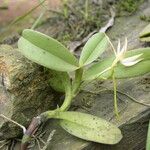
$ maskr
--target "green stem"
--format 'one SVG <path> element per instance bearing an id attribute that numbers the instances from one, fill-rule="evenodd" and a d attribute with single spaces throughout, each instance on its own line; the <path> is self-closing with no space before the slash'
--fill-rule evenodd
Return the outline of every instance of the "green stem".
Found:
<path id="1" fill-rule="evenodd" d="M 65 90 L 66 92 L 64 101 L 62 105 L 59 110 L 61 111 L 65 111 L 66 110 L 70 107 L 72 99 L 72 89 L 71 91 L 72 87 L 71 89 L 71 83 L 70 86 L 68 86 L 64 87 L 67 88 Z"/>
<path id="2" fill-rule="evenodd" d="M 38 25 L 44 15 L 46 11 L 45 9 L 43 12 L 42 11 L 39 17 L 38 17 L 32 26 L 31 29 L 34 30 Z"/>
<path id="3" fill-rule="evenodd" d="M 64 111 L 68 110 L 71 104 L 72 100 L 77 94 L 79 90 L 79 88 L 81 84 L 82 77 L 83 71 L 82 67 L 81 69 L 76 70 L 75 75 L 75 79 L 72 86 L 71 87 L 71 83 L 70 86 L 66 86 L 66 91 L 65 89 L 66 93 L 64 102 L 60 108 L 60 111 Z"/>
<path id="4" fill-rule="evenodd" d="M 88 0 L 86 0 L 85 3 L 85 19 L 87 22 L 88 18 Z"/>
<path id="5" fill-rule="evenodd" d="M 79 90 L 81 84 L 83 72 L 83 68 L 79 68 L 81 69 L 76 70 L 75 75 L 75 79 L 72 86 L 72 94 L 74 98 L 77 94 Z"/>
<path id="6" fill-rule="evenodd" d="M 114 109 L 117 119 L 119 119 L 118 107 L 117 102 L 117 86 L 114 73 L 114 69 L 113 71 L 113 75 L 112 73 L 113 80 L 114 94 Z"/>
<path id="7" fill-rule="evenodd" d="M 35 118 L 34 118 L 26 132 L 23 137 L 21 146 L 21 150 L 25 150 L 27 147 L 31 137 L 35 129 L 43 122 L 48 121 L 46 120 L 52 118 L 56 118 L 60 119 L 60 113 L 58 112 L 63 111 L 64 111 L 68 110 L 71 104 L 72 100 L 77 93 L 78 93 L 80 85 L 81 85 L 83 71 L 82 67 L 81 69 L 76 70 L 75 77 L 75 79 L 72 85 L 70 81 L 68 81 L 70 82 L 66 84 L 65 89 L 65 99 L 61 107 L 56 109 L 52 111 L 48 111 L 41 114 Z"/>
<path id="8" fill-rule="evenodd" d="M 68 18 L 68 7 L 67 6 L 68 0 L 63 0 L 63 7 L 64 17 L 67 18 Z"/>

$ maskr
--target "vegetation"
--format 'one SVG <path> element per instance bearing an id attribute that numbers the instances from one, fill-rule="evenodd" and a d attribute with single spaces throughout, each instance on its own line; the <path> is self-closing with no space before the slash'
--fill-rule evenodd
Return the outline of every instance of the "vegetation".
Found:
<path id="1" fill-rule="evenodd" d="M 143 0 L 120 0 L 117 4 L 117 8 L 119 13 L 123 12 L 121 11 L 126 11 L 130 13 L 134 13 L 136 10 L 137 12 L 137 10 L 142 3 L 143 2 L 145 1 Z"/>
<path id="2" fill-rule="evenodd" d="M 96 116 L 83 113 L 80 112 L 68 111 L 74 99 L 82 88 L 82 85 L 90 82 L 96 79 L 99 80 L 113 80 L 114 88 L 114 111 L 117 118 L 119 118 L 117 103 L 117 90 L 116 79 L 122 79 L 140 76 L 150 72 L 150 48 L 141 48 L 127 51 L 127 40 L 125 37 L 125 42 L 122 47 L 119 39 L 117 48 L 114 47 L 106 33 L 98 32 L 91 37 L 84 46 L 79 59 L 78 59 L 63 45 L 55 39 L 33 30 L 37 27 L 46 10 L 44 10 L 36 21 L 32 27 L 32 30 L 28 29 L 24 30 L 21 37 L 18 42 L 18 46 L 21 53 L 30 60 L 44 67 L 45 70 L 50 69 L 53 75 L 52 80 L 49 80 L 51 87 L 57 91 L 65 93 L 65 98 L 63 104 L 54 110 L 50 110 L 41 114 L 33 119 L 31 123 L 34 129 L 47 120 L 51 118 L 58 119 L 60 120 L 60 126 L 68 132 L 73 135 L 85 140 L 108 144 L 117 144 L 122 138 L 122 134 L 119 128 L 105 120 Z M 98 31 L 105 21 L 108 16 L 110 15 L 108 11 L 108 5 L 103 5 L 103 8 L 88 0 L 81 1 L 77 0 L 69 5 L 68 0 L 63 0 L 63 8 L 62 12 L 53 12 L 57 15 L 49 21 L 56 25 L 57 24 L 64 23 L 65 27 L 62 32 L 56 35 L 57 39 L 66 45 L 68 41 L 81 40 L 94 30 Z M 135 12 L 143 1 L 143 0 L 121 0 L 116 3 L 116 7 L 119 15 L 121 16 L 123 12 L 127 12 L 131 14 Z M 22 141 L 22 150 L 26 148 L 26 144 L 30 141 L 30 137 L 34 131 L 32 129 L 28 135 L 28 130 L 24 129 L 24 135 Z M 43 3 L 45 2 L 40 0 L 40 4 L 22 16 L 13 21 L 11 25 L 15 24 L 26 17 L 41 5 L 44 7 Z M 140 41 L 149 41 L 149 25 L 140 34 Z M 97 60 L 101 55 L 109 46 L 113 51 L 112 56 Z M 141 19 L 149 21 L 144 15 Z M 149 149 L 149 142 L 147 139 L 147 149 Z M 148 139 L 149 137 L 149 131 L 148 133 Z"/>
<path id="3" fill-rule="evenodd" d="M 141 31 L 140 35 L 140 39 L 141 41 L 150 42 L 150 24 L 149 24 Z"/>
<path id="4" fill-rule="evenodd" d="M 43 66 L 53 70 L 55 73 L 55 79 L 56 83 L 53 82 L 54 88 L 65 92 L 65 98 L 63 104 L 59 107 L 54 110 L 51 110 L 43 113 L 34 119 L 38 119 L 37 123 L 32 126 L 36 127 L 43 122 L 51 118 L 60 119 L 60 124 L 67 132 L 85 140 L 108 144 L 116 144 L 121 140 L 122 136 L 121 131 L 117 127 L 103 119 L 99 118 L 95 116 L 78 112 L 67 111 L 72 103 L 74 97 L 79 93 L 81 85 L 86 81 L 90 81 L 96 79 L 113 79 L 114 85 L 114 101 L 115 113 L 117 117 L 119 116 L 117 106 L 116 88 L 115 79 L 122 78 L 127 78 L 139 76 L 149 72 L 150 70 L 149 66 L 150 64 L 150 48 L 143 48 L 137 49 L 127 52 L 127 39 L 125 39 L 125 43 L 121 49 L 120 41 L 118 41 L 118 46 L 116 50 L 105 33 L 101 32 L 94 34 L 87 42 L 83 48 L 81 55 L 79 60 L 69 52 L 69 50 L 56 40 L 41 33 L 28 29 L 24 30 L 21 38 L 19 39 L 18 44 L 21 53 L 29 59 Z M 93 63 L 106 49 L 110 44 L 114 52 L 112 56 L 96 63 Z M 30 136 L 27 131 L 24 136 L 22 142 L 22 148 L 24 148 L 27 143 L 30 139 Z M 75 76 L 73 79 L 69 74 L 69 72 L 73 72 Z M 86 67 L 90 65 L 90 67 Z"/>

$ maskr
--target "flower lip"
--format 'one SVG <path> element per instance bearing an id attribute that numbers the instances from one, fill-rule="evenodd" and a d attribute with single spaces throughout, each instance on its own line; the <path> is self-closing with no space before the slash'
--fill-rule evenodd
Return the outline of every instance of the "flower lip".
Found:
<path id="1" fill-rule="evenodd" d="M 125 56 L 125 54 L 127 50 L 127 38 L 125 38 L 125 43 L 123 47 L 122 48 L 121 50 L 120 46 L 121 48 L 120 44 L 120 40 L 118 40 L 118 43 L 117 50 L 116 52 L 113 46 L 113 50 L 115 54 L 115 58 L 113 62 L 112 61 L 112 65 L 101 72 L 100 72 L 98 76 L 99 76 L 112 69 L 116 66 L 119 61 L 122 65 L 123 65 L 127 67 L 128 67 L 132 66 L 143 60 L 144 59 L 140 57 L 144 54 L 143 53 L 135 55 L 130 57 L 124 58 Z"/>
<path id="2" fill-rule="evenodd" d="M 140 54 L 126 58 L 122 60 L 121 59 L 121 64 L 123 64 L 125 66 L 132 66 L 143 60 L 143 58 L 139 58 L 144 54 L 142 53 Z"/>

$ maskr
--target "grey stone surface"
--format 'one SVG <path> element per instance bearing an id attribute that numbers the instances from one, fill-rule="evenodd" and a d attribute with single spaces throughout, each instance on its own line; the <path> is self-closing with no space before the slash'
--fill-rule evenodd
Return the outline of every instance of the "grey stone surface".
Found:
<path id="1" fill-rule="evenodd" d="M 48 146 L 48 150 L 141 150 L 145 149 L 146 135 L 147 131 L 148 121 L 150 117 L 150 111 L 149 107 L 144 106 L 133 101 L 131 97 L 133 97 L 138 101 L 143 103 L 150 104 L 150 99 L 149 101 L 150 93 L 150 78 L 149 74 L 144 76 L 133 79 L 123 80 L 118 80 L 118 89 L 121 93 L 117 93 L 118 99 L 119 108 L 120 116 L 120 120 L 116 120 L 114 113 L 113 101 L 112 82 L 110 81 L 101 83 L 97 81 L 89 84 L 75 99 L 76 99 L 71 108 L 73 110 L 80 111 L 96 115 L 105 119 L 115 124 L 120 127 L 123 133 L 124 137 L 120 143 L 113 146 L 109 146 L 85 141 L 77 138 L 71 135 L 66 132 L 59 126 L 59 122 L 53 120 L 49 120 L 43 127 L 44 136 L 42 137 L 45 141 L 51 132 L 51 131 L 56 130 L 54 135 Z M 150 11 L 149 4 L 150 6 L 150 1 L 148 0 L 142 5 L 141 5 L 139 10 L 131 16 L 127 16 L 116 18 L 114 26 L 107 32 L 108 35 L 114 44 L 117 45 L 118 38 L 120 38 L 123 44 L 125 36 L 128 38 L 128 49 L 132 49 L 146 46 L 145 44 L 139 41 L 139 32 L 149 23 L 144 21 L 140 20 L 140 15 Z M 47 34 L 52 35 L 59 31 L 60 26 L 57 26 L 54 31 L 47 23 L 46 29 L 41 27 L 39 30 Z M 38 149 L 37 143 L 36 146 L 30 149 Z M 106 51 L 106 55 L 110 55 L 110 51 Z M 111 90 L 106 90 L 102 87 L 106 87 Z M 86 90 L 91 91 L 91 92 L 84 91 Z M 19 146 L 14 149 L 18 149 Z M 97 94 L 92 93 L 96 92 Z M 32 115 L 35 116 L 35 114 Z"/>
<path id="2" fill-rule="evenodd" d="M 55 97 L 57 100 L 57 94 L 51 88 L 48 83 L 49 75 L 49 74 L 45 75 L 43 68 L 30 61 L 29 61 L 24 57 L 15 49 L 7 45 L 2 45 L 0 48 L 0 81 L 1 79 L 0 88 L 0 114 L 2 114 L 9 118 L 10 118 L 25 126 L 27 126 L 32 118 L 37 115 L 46 110 L 54 108 L 55 101 Z M 4 119 L 0 118 L 0 139 L 6 139 L 13 138 L 17 137 L 22 134 L 22 132 L 20 128 Z"/>

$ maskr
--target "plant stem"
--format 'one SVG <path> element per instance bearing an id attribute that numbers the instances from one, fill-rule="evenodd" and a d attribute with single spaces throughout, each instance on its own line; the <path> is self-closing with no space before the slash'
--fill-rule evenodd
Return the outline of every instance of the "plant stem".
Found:
<path id="1" fill-rule="evenodd" d="M 79 86 L 80 88 L 83 73 L 83 69 L 81 68 L 77 70 L 76 70 L 75 74 L 75 78 L 72 85 L 71 86 L 71 82 L 69 85 L 68 83 L 66 87 L 65 85 L 65 93 L 66 93 L 64 101 L 61 107 L 57 109 L 52 111 L 48 111 L 41 114 L 40 117 L 43 118 L 44 121 L 48 119 L 53 118 L 54 115 L 56 117 L 57 115 L 56 114 L 60 111 L 64 111 L 68 110 L 71 104 L 73 98 L 75 97 L 79 90 Z"/>
<path id="2" fill-rule="evenodd" d="M 24 135 L 22 139 L 21 150 L 26 150 L 29 143 L 30 139 L 34 132 L 39 126 L 42 123 L 46 121 L 51 118 L 59 118 L 59 113 L 60 111 L 64 111 L 68 110 L 71 104 L 72 100 L 77 93 L 78 93 L 82 78 L 83 70 L 81 67 L 80 69 L 76 70 L 75 75 L 75 79 L 72 85 L 71 86 L 71 82 L 65 86 L 65 90 L 66 96 L 65 94 L 65 99 L 61 107 L 52 111 L 47 111 L 34 118 L 33 119 Z"/>
<path id="3" fill-rule="evenodd" d="M 72 100 L 72 96 L 71 83 L 70 86 L 66 86 L 65 88 L 67 88 L 65 90 L 66 92 L 64 101 L 62 105 L 59 110 L 62 111 L 63 111 L 67 110 L 70 106 Z"/>
<path id="4" fill-rule="evenodd" d="M 34 30 L 38 25 L 44 15 L 46 11 L 45 9 L 43 12 L 42 11 L 39 17 L 38 17 L 34 23 L 31 28 L 32 29 Z"/>
<path id="5" fill-rule="evenodd" d="M 40 126 L 38 125 L 42 125 L 40 124 L 45 121 L 45 117 L 41 116 L 42 114 L 38 116 L 33 118 L 28 128 L 24 134 L 22 138 L 21 146 L 21 150 L 26 150 L 28 146 L 29 142 L 30 141 L 32 136 L 38 128 Z"/>
<path id="6" fill-rule="evenodd" d="M 81 69 L 76 70 L 75 75 L 75 79 L 72 86 L 72 94 L 73 98 L 76 96 L 79 90 L 79 88 L 81 84 L 83 72 L 83 68 L 79 68 Z"/>
<path id="7" fill-rule="evenodd" d="M 63 0 L 63 7 L 64 17 L 67 18 L 68 18 L 68 7 L 67 6 L 68 0 Z"/>
<path id="8" fill-rule="evenodd" d="M 83 70 L 81 67 L 80 69 L 76 70 L 75 75 L 75 79 L 72 86 L 71 87 L 71 83 L 70 86 L 66 86 L 66 91 L 65 89 L 66 93 L 64 103 L 62 105 L 59 110 L 61 111 L 65 111 L 68 110 L 71 104 L 72 100 L 77 94 L 79 90 L 79 86 L 80 88 L 82 78 Z"/>
<path id="9" fill-rule="evenodd" d="M 117 119 L 119 119 L 118 109 L 117 102 L 117 87 L 115 78 L 114 71 L 113 72 L 113 76 L 112 74 L 113 80 L 114 94 L 114 111 L 116 115 Z"/>
<path id="10" fill-rule="evenodd" d="M 15 124 L 21 128 L 22 128 L 24 134 L 26 132 L 26 128 L 22 125 L 11 119 L 7 117 L 2 114 L 0 114 L 0 118 L 1 117 L 9 121 L 10 122 L 14 123 Z"/>
<path id="11" fill-rule="evenodd" d="M 88 0 L 86 0 L 85 3 L 85 17 L 84 15 L 86 22 L 88 19 Z"/>

